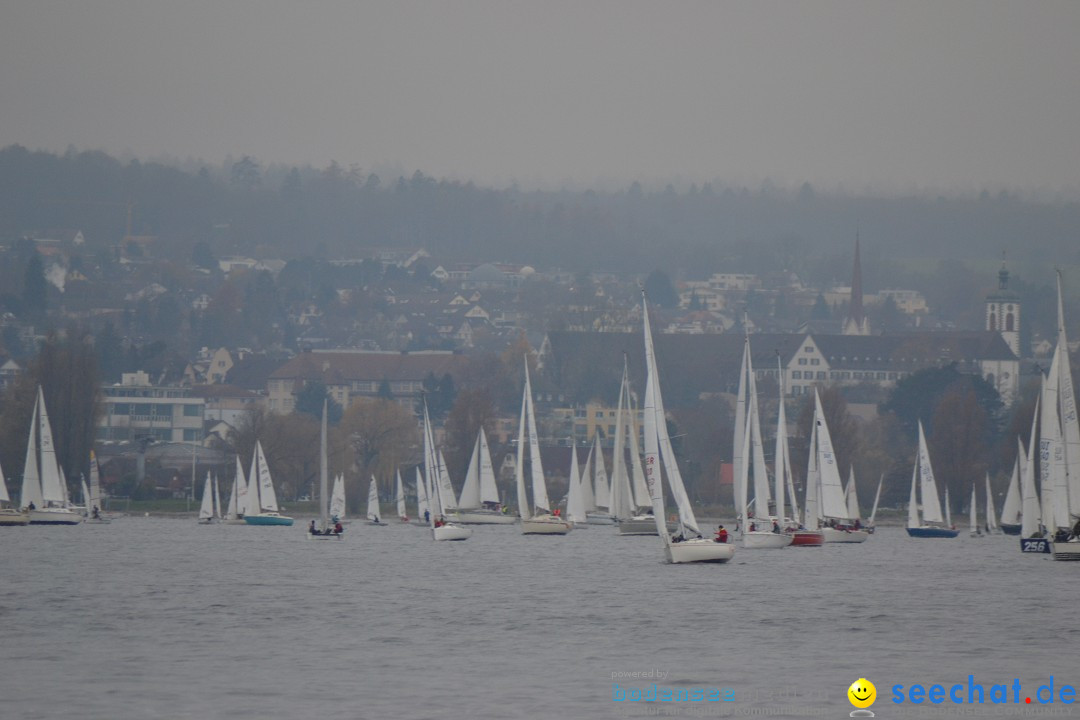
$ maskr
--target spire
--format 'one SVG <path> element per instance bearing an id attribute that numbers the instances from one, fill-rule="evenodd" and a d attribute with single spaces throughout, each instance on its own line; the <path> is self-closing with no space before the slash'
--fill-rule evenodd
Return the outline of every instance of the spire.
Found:
<path id="1" fill-rule="evenodd" d="M 998 274 L 999 282 L 999 291 L 1003 291 L 1008 290 L 1008 286 L 1009 272 L 1006 267 L 1005 250 L 1002 253 L 1002 266 Z"/>
<path id="2" fill-rule="evenodd" d="M 843 334 L 850 335 L 869 335 L 869 325 L 864 313 L 861 271 L 859 232 L 857 228 L 856 236 L 850 302 L 848 316 L 844 323 Z"/>

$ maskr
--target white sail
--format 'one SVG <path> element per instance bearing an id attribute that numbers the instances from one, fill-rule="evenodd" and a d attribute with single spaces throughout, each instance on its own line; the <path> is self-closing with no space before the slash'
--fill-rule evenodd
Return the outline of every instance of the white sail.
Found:
<path id="1" fill-rule="evenodd" d="M 581 487 L 585 510 L 587 512 L 595 511 L 597 508 L 595 497 L 593 490 L 592 470 L 593 464 L 593 449 L 591 446 L 581 475 Z"/>
<path id="2" fill-rule="evenodd" d="M 459 500 L 460 507 L 464 509 L 472 509 L 479 508 L 481 504 L 480 495 L 480 485 L 479 452 L 480 438 L 478 434 L 473 448 L 461 493 Z"/>
<path id="3" fill-rule="evenodd" d="M 918 461 L 921 484 L 920 488 L 922 501 L 922 518 L 924 522 L 943 522 L 944 518 L 942 514 L 940 501 L 937 493 L 935 480 L 929 456 L 921 419 L 918 423 L 919 442 L 918 455 Z"/>
<path id="4" fill-rule="evenodd" d="M 884 475 L 883 472 L 879 477 L 879 481 L 876 492 L 871 514 L 867 523 L 872 527 L 874 526 L 875 520 L 880 498 Z"/>
<path id="5" fill-rule="evenodd" d="M 495 473 L 489 447 L 483 427 L 481 426 L 479 434 L 479 474 L 480 500 L 482 504 L 492 503 L 497 506 L 500 502 Z"/>
<path id="6" fill-rule="evenodd" d="M 779 376 L 778 410 L 775 446 L 775 482 L 776 514 L 782 524 L 784 522 L 785 514 L 785 496 L 790 487 L 793 507 L 793 516 L 797 518 L 798 514 L 791 475 L 789 455 L 787 449 L 787 436 L 783 378 L 782 368 L 780 368 Z"/>
<path id="7" fill-rule="evenodd" d="M 215 517 L 222 518 L 224 513 L 223 508 L 221 503 L 220 488 L 217 476 L 215 472 L 214 479 Z M 93 497 L 94 492 L 92 488 L 91 492 Z"/>
<path id="8" fill-rule="evenodd" d="M 852 520 L 861 519 L 857 494 L 857 490 L 853 467 L 849 467 L 849 477 L 847 485 L 845 489 L 846 504 L 848 513 L 847 517 Z"/>
<path id="9" fill-rule="evenodd" d="M 62 480 L 59 466 L 56 456 L 52 433 L 42 390 L 39 385 L 38 392 L 38 401 L 40 405 L 39 424 L 41 458 L 40 463 L 42 494 L 45 503 L 54 503 L 58 505 L 68 505 L 67 491 Z"/>
<path id="10" fill-rule="evenodd" d="M 1067 483 L 1060 420 L 1058 415 L 1059 385 L 1057 376 L 1060 356 L 1064 354 L 1060 345 L 1055 351 L 1049 375 L 1043 379 L 1042 398 L 1040 422 L 1040 477 L 1042 493 L 1042 521 L 1052 535 L 1058 528 L 1070 528 Z"/>
<path id="11" fill-rule="evenodd" d="M 1020 480 L 1023 475 L 1023 468 L 1022 470 L 1024 451 L 1022 440 L 1018 436 L 1017 440 L 1018 450 L 1001 514 L 1001 523 L 1005 525 L 1019 525 L 1022 506 L 1022 498 L 1020 490 Z"/>
<path id="12" fill-rule="evenodd" d="M 527 383 L 524 389 L 520 417 L 516 451 L 516 462 L 515 475 L 517 499 L 519 515 L 522 520 L 528 520 L 533 516 L 529 505 L 524 478 L 526 429 L 529 388 Z"/>
<path id="13" fill-rule="evenodd" d="M 256 507 L 268 512 L 278 512 L 279 508 L 277 503 L 276 496 L 269 467 L 259 441 L 256 441 L 256 452 L 258 459 L 258 473 L 257 477 L 258 485 L 258 504 Z"/>
<path id="14" fill-rule="evenodd" d="M 45 506 L 41 488 L 36 437 L 37 433 L 39 408 L 39 400 L 35 400 L 35 404 L 32 417 L 24 466 L 20 499 L 21 506 L 25 508 L 32 504 L 36 509 Z"/>
<path id="15" fill-rule="evenodd" d="M 770 515 L 770 497 L 769 482 L 765 460 L 756 393 L 756 381 L 752 365 L 748 365 L 748 379 L 749 391 L 746 430 L 750 437 L 750 457 L 743 460 L 752 468 L 754 497 L 755 516 L 764 519 Z"/>
<path id="16" fill-rule="evenodd" d="M 0 468 L 0 503 L 10 503 L 10 498 L 6 484 L 6 480 L 3 473 L 2 468 Z"/>
<path id="17" fill-rule="evenodd" d="M 659 427 L 667 423 L 656 402 L 659 393 L 657 372 L 647 306 L 643 296 L 644 333 L 645 339 L 647 376 L 644 405 L 644 430 L 645 476 L 653 508 L 653 513 L 658 535 L 662 538 L 665 548 L 669 548 L 671 541 L 666 526 L 663 488 L 660 459 Z"/>
<path id="18" fill-rule="evenodd" d="M 921 526 L 917 502 L 916 489 L 918 478 L 919 463 L 917 461 L 913 467 L 908 509 L 907 529 L 916 528 Z"/>
<path id="19" fill-rule="evenodd" d="M 625 460 L 625 409 L 627 389 L 627 368 L 624 356 L 624 370 L 619 395 L 616 417 L 616 430 L 614 440 L 611 479 L 610 513 L 619 519 L 628 519 L 633 513 L 631 491 Z"/>
<path id="20" fill-rule="evenodd" d="M 733 446 L 733 463 L 734 493 L 735 501 L 742 519 L 746 521 L 746 483 L 748 476 L 744 464 L 744 460 L 749 447 L 745 429 L 747 408 L 746 399 L 748 366 L 750 362 L 749 335 L 747 334 L 744 340 L 743 354 L 741 363 L 735 414 L 735 428 Z"/>
<path id="21" fill-rule="evenodd" d="M 83 505 L 83 509 L 87 515 L 89 514 L 91 505 L 90 504 L 90 493 L 85 479 L 80 473 L 80 487 Z"/>
<path id="22" fill-rule="evenodd" d="M 367 510 L 367 519 L 376 522 L 381 522 L 381 509 L 379 503 L 378 490 L 376 480 L 372 475 L 369 487 Z"/>
<path id="23" fill-rule="evenodd" d="M 571 460 L 567 501 L 567 519 L 578 524 L 583 524 L 587 522 L 586 514 L 581 489 L 581 481 L 575 446 L 571 445 Z"/>
<path id="24" fill-rule="evenodd" d="M 680 534 L 684 535 L 688 531 L 695 533 L 700 533 L 699 527 L 683 483 L 667 428 L 666 417 L 659 382 L 659 377 L 655 362 L 655 353 L 650 350 L 653 364 L 653 381 L 652 388 L 657 439 L 664 470 L 667 474 L 669 485 L 679 513 Z M 652 340 L 651 329 L 649 325 L 647 307 L 643 296 L 643 313 L 645 317 L 645 332 L 651 346 Z M 661 516 L 657 521 L 662 524 L 665 519 Z M 666 536 L 666 525 L 662 534 Z"/>
<path id="25" fill-rule="evenodd" d="M 415 479 L 418 510 L 418 518 L 424 519 L 426 513 L 430 519 L 431 514 L 425 480 L 421 473 L 419 466 L 417 466 Z"/>
<path id="26" fill-rule="evenodd" d="M 645 480 L 638 440 L 638 427 L 636 421 L 637 415 L 636 403 L 631 405 L 630 420 L 628 428 L 631 465 L 630 469 L 631 481 L 633 492 L 633 503 L 636 508 L 642 508 L 651 507 L 651 501 Z"/>
<path id="27" fill-rule="evenodd" d="M 533 495 L 533 506 L 538 514 L 551 513 L 551 504 L 548 497 L 541 459 L 535 415 L 532 397 L 527 358 L 525 358 L 525 369 L 526 399 L 528 427 L 527 431 L 530 454 L 531 487 Z"/>
<path id="28" fill-rule="evenodd" d="M 399 468 L 396 472 L 396 499 L 397 511 L 399 518 L 403 520 L 407 518 L 406 502 L 400 470 Z"/>
<path id="29" fill-rule="evenodd" d="M 986 494 L 986 524 L 988 531 L 996 530 L 999 527 L 996 519 L 996 510 L 994 504 L 990 481 L 988 472 L 985 476 Z"/>
<path id="30" fill-rule="evenodd" d="M 201 520 L 211 520 L 214 516 L 214 505 L 211 473 L 208 470 L 204 486 L 198 518 Z"/>
<path id="31" fill-rule="evenodd" d="M 1061 437 L 1065 483 L 1065 492 L 1067 496 L 1067 514 L 1076 517 L 1080 516 L 1080 418 L 1078 418 L 1076 400 L 1071 371 L 1064 317 L 1060 269 L 1057 274 L 1058 332 L 1057 347 L 1063 349 L 1060 355 L 1058 367 L 1058 401 L 1061 425 Z"/>
<path id="32" fill-rule="evenodd" d="M 597 507 L 605 509 L 609 509 L 611 504 L 609 479 L 605 464 L 599 433 L 594 436 L 595 489 L 594 492 L 595 502 Z"/>
<path id="33" fill-rule="evenodd" d="M 1026 464 L 1021 483 L 1021 538 L 1033 538 L 1039 531 L 1042 523 L 1041 512 L 1038 495 L 1035 486 L 1035 463 L 1031 458 Z M 1032 421 L 1029 447 L 1036 448 L 1037 432 L 1037 426 L 1040 413 L 1040 407 L 1041 397 L 1036 402 L 1035 410 Z"/>
<path id="34" fill-rule="evenodd" d="M 100 469 L 95 453 L 92 449 L 90 452 L 90 482 L 89 487 L 90 499 L 86 511 L 92 513 L 95 507 L 100 511 L 102 508 L 102 493 L 100 479 Z"/>
<path id="35" fill-rule="evenodd" d="M 821 481 L 821 513 L 825 518 L 846 518 L 848 511 L 844 496 L 844 491 L 830 435 L 819 396 L 815 387 L 815 412 L 814 421 L 817 431 L 818 465 Z"/>
<path id="36" fill-rule="evenodd" d="M 330 496 L 330 505 L 329 512 L 331 518 L 336 518 L 340 521 L 346 520 L 346 497 L 343 474 L 339 474 L 335 477 Z"/>
<path id="37" fill-rule="evenodd" d="M 972 487 L 969 510 L 969 532 L 973 535 L 978 532 L 977 517 L 977 501 L 975 485 L 973 483 Z"/>
<path id="38" fill-rule="evenodd" d="M 243 470 L 239 455 L 234 458 L 236 465 L 234 483 L 230 497 L 228 508 L 225 517 L 229 520 L 234 520 L 243 514 L 247 491 Z"/>
<path id="39" fill-rule="evenodd" d="M 438 462 L 438 466 L 436 476 L 439 480 L 439 494 L 444 512 L 455 510 L 459 507 L 449 474 L 449 470 L 442 449 L 439 449 L 437 454 Z"/>
<path id="40" fill-rule="evenodd" d="M 820 474 L 817 445 L 817 427 L 816 422 L 811 429 L 811 437 L 809 445 L 804 505 L 804 526 L 810 530 L 817 530 L 820 526 L 821 515 L 820 508 Z"/>
<path id="41" fill-rule="evenodd" d="M 438 461 L 434 446 L 434 442 L 427 405 L 425 398 L 424 405 L 424 466 L 425 488 L 428 498 L 430 512 L 429 519 L 430 526 L 434 529 L 436 519 L 443 517 L 444 511 L 439 496 Z"/>
<path id="42" fill-rule="evenodd" d="M 944 492 L 945 525 L 950 528 L 954 526 L 951 519 L 951 507 L 949 499 L 949 489 L 947 483 Z"/>

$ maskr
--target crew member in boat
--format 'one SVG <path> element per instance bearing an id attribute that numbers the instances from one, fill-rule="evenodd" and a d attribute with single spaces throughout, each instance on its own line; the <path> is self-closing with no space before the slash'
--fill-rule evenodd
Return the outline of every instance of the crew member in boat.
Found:
<path id="1" fill-rule="evenodd" d="M 341 534 L 343 531 L 343 524 L 339 521 L 335 523 L 333 530 L 334 534 Z"/>
<path id="2" fill-rule="evenodd" d="M 727 531 L 721 523 L 718 527 L 716 533 L 715 542 L 720 543 L 727 543 L 729 536 Z"/>
<path id="3" fill-rule="evenodd" d="M 778 534 L 782 531 L 781 530 L 778 521 L 774 519 L 773 521 L 772 532 Z"/>
<path id="4" fill-rule="evenodd" d="M 99 508 L 95 505 L 92 509 L 91 517 L 96 520 L 101 518 L 100 517 L 100 513 Z"/>
<path id="5" fill-rule="evenodd" d="M 424 514 L 424 520 L 425 524 L 429 522 L 430 522 L 430 511 L 425 509 Z"/>
<path id="6" fill-rule="evenodd" d="M 757 528 L 756 527 L 756 523 L 751 523 L 749 526 L 749 532 L 756 532 Z"/>
<path id="7" fill-rule="evenodd" d="M 316 523 L 315 520 L 311 520 L 309 527 L 309 533 L 312 534 L 318 534 L 318 531 L 316 527 Z"/>

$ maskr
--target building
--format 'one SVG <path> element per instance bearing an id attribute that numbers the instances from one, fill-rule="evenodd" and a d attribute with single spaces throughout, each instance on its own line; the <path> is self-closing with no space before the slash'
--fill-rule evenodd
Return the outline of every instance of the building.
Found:
<path id="1" fill-rule="evenodd" d="M 998 289 L 986 297 L 986 331 L 999 333 L 1016 356 L 1021 356 L 1020 341 L 1020 296 L 1008 287 L 1009 273 L 1003 260 L 1002 266 L 998 274 Z"/>
<path id="2" fill-rule="evenodd" d="M 467 357 L 446 351 L 397 352 L 329 350 L 317 350 L 303 353 L 288 361 L 270 374 L 267 384 L 268 411 L 285 414 L 294 410 L 297 395 L 309 381 L 320 382 L 326 386 L 330 397 L 344 408 L 359 397 L 375 397 L 388 390 L 390 398 L 410 408 L 414 407 L 424 389 L 423 381 L 431 376 L 439 379 L 448 374 L 453 378 L 461 374 L 468 361 Z"/>
<path id="3" fill-rule="evenodd" d="M 200 443 L 203 439 L 203 425 L 205 410 L 205 399 L 193 395 L 189 388 L 152 385 L 146 372 L 124 373 L 120 384 L 103 386 L 103 411 L 97 427 L 97 438 L 101 441 L 131 441 L 148 436 L 158 442 Z"/>

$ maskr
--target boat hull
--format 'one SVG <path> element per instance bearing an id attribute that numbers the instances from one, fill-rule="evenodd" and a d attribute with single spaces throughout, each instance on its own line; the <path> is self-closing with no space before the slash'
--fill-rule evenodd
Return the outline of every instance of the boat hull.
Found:
<path id="1" fill-rule="evenodd" d="M 29 513 L 19 512 L 15 510 L 5 509 L 7 510 L 0 510 L 0 526 L 20 526 L 29 524 L 30 518 Z"/>
<path id="2" fill-rule="evenodd" d="M 56 525 L 75 525 L 80 524 L 83 520 L 82 516 L 66 508 L 47 508 L 43 509 L 35 509 L 29 511 L 29 524 Z"/>
<path id="3" fill-rule="evenodd" d="M 718 543 L 714 541 L 694 539 L 682 542 L 669 544 L 665 549 L 668 562 L 674 564 L 701 563 L 722 563 L 730 561 L 735 553 L 735 546 L 730 543 Z"/>
<path id="4" fill-rule="evenodd" d="M 613 525 L 616 521 L 614 516 L 608 513 L 590 512 L 586 514 L 587 521 L 589 524 L 600 525 Z"/>
<path id="5" fill-rule="evenodd" d="M 906 528 L 908 535 L 914 538 L 956 538 L 960 531 L 942 527 L 936 527 L 924 526 L 914 528 L 910 527 Z"/>
<path id="6" fill-rule="evenodd" d="M 465 511 L 456 511 L 451 517 L 452 521 L 460 524 L 489 525 L 509 525 L 514 524 L 517 520 L 516 516 L 497 512 L 487 512 L 480 510 L 467 510 Z"/>
<path id="7" fill-rule="evenodd" d="M 437 541 L 460 541 L 468 539 L 472 533 L 471 529 L 453 524 L 448 524 L 438 527 L 432 528 L 433 535 L 433 539 Z"/>
<path id="8" fill-rule="evenodd" d="M 1075 540 L 1060 542 L 1050 542 L 1051 553 L 1054 560 L 1069 561 L 1080 561 L 1080 540 Z"/>
<path id="9" fill-rule="evenodd" d="M 249 525 L 262 526 L 289 526 L 293 525 L 293 518 L 274 513 L 267 513 L 255 515 L 245 515 L 244 522 Z"/>
<path id="10" fill-rule="evenodd" d="M 1020 542 L 1021 552 L 1025 553 L 1048 554 L 1051 552 L 1051 542 L 1044 538 L 1021 538 Z"/>
<path id="11" fill-rule="evenodd" d="M 305 534 L 309 540 L 342 540 L 344 537 L 344 533 L 332 533 L 328 535 L 320 533 L 313 533 L 309 531 Z"/>
<path id="12" fill-rule="evenodd" d="M 843 530 L 827 527 L 822 529 L 823 536 L 826 543 L 861 543 L 866 541 L 869 537 L 869 533 L 864 529 L 856 530 Z"/>
<path id="13" fill-rule="evenodd" d="M 794 547 L 820 547 L 825 543 L 824 535 L 821 531 L 807 530 L 797 530 L 791 532 L 792 541 L 791 545 Z"/>
<path id="14" fill-rule="evenodd" d="M 568 521 L 562 518 L 551 515 L 542 515 L 527 520 L 522 519 L 521 525 L 523 534 L 533 534 L 566 535 L 572 528 L 572 524 Z"/>
<path id="15" fill-rule="evenodd" d="M 743 547 L 746 549 L 777 549 L 786 547 L 792 544 L 794 538 L 790 535 L 785 533 L 780 533 L 756 531 L 748 531 L 743 534 Z"/>
<path id="16" fill-rule="evenodd" d="M 650 535 L 654 536 L 658 535 L 656 520 L 651 516 L 635 516 L 627 519 L 618 521 L 619 535 Z M 668 523 L 667 528 L 670 533 L 675 529 Z"/>
<path id="17" fill-rule="evenodd" d="M 1019 536 L 1021 532 L 1021 525 L 1001 524 L 1000 527 L 1001 530 L 1004 534 L 1009 535 Z"/>

